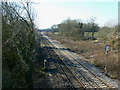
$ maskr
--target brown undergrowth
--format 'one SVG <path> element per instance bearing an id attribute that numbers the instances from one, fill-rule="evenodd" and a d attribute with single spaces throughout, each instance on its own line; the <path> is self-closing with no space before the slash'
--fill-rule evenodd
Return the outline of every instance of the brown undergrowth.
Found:
<path id="1" fill-rule="evenodd" d="M 83 57 L 83 59 L 87 60 L 91 63 L 98 67 L 103 71 L 105 71 L 106 62 L 106 58 L 105 45 L 101 43 L 95 43 L 92 41 L 83 41 L 77 40 L 79 41 L 72 39 L 70 36 L 69 38 L 58 34 L 47 33 L 47 35 L 51 37 L 53 39 L 58 41 L 59 42 L 68 49 L 74 52 Z M 113 78 L 117 79 L 118 77 L 118 50 L 112 50 L 108 52 L 107 61 L 107 67 L 108 75 L 112 78 Z"/>

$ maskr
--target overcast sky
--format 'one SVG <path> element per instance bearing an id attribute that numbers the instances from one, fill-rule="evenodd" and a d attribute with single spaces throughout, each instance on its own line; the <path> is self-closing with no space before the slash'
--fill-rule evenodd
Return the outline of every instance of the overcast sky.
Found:
<path id="1" fill-rule="evenodd" d="M 35 17 L 35 21 L 34 21 L 37 27 L 42 29 L 45 28 L 50 28 L 52 25 L 61 23 L 62 21 L 68 19 L 66 18 L 77 19 L 81 19 L 85 22 L 92 17 L 96 17 L 96 18 L 95 22 L 99 24 L 99 26 L 108 25 L 112 25 L 117 24 L 118 20 L 118 1 L 120 0 L 33 0 L 31 1 L 35 2 L 39 4 L 33 4 L 32 7 L 37 16 Z"/>

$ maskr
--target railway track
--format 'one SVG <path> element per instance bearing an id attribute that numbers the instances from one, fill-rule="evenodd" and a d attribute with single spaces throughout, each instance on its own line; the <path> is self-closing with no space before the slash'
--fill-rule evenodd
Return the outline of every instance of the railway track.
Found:
<path id="1" fill-rule="evenodd" d="M 71 89 L 71 88 L 73 89 L 73 88 L 86 88 L 85 85 L 79 80 L 79 78 L 76 76 L 75 73 L 68 67 L 67 64 L 64 62 L 62 60 L 60 61 L 60 59 L 63 59 L 60 56 L 56 55 L 56 53 L 54 54 L 55 55 L 55 58 L 59 58 L 59 61 L 57 60 L 56 61 L 60 69 L 62 70 L 63 73 L 64 73 L 64 75 L 67 80 Z M 52 50 L 53 52 L 55 52 L 54 50 L 51 49 L 48 49 L 48 50 L 51 53 L 51 51 L 50 50 Z M 44 40 L 45 41 L 46 38 L 43 38 Z M 63 65 L 60 64 L 63 64 Z M 45 43 L 45 42 L 44 42 Z M 48 43 L 47 44 L 48 44 Z M 64 66 L 63 66 L 64 65 Z"/>
<path id="2" fill-rule="evenodd" d="M 59 58 L 55 55 L 54 51 L 50 50 L 47 46 L 46 48 L 45 46 L 46 50 L 45 52 L 49 52 L 51 56 L 51 57 L 55 58 L 55 62 L 57 63 L 53 63 L 56 68 L 58 69 L 60 74 L 61 74 L 61 77 L 64 81 L 65 84 L 67 80 L 68 85 L 64 85 L 65 89 L 67 87 L 68 88 L 69 87 L 73 89 L 74 88 L 73 85 L 72 85 L 70 80 L 65 72 L 60 64 L 60 63 L 57 59 Z M 43 44 L 46 45 L 48 45 L 48 43 L 43 40 L 45 38 L 42 37 L 41 39 Z M 50 72 L 49 68 L 48 71 Z M 51 68 L 51 66 L 48 67 Z M 50 63 L 49 62 L 49 64 L 50 64 Z M 58 67 L 57 68 L 57 66 L 58 66 Z"/>
<path id="3" fill-rule="evenodd" d="M 96 78 L 99 80 L 100 80 L 101 84 L 105 84 L 104 85 L 105 88 L 106 86 L 110 88 L 112 88 L 112 87 L 102 80 L 96 75 L 87 68 L 76 59 L 69 54 L 69 52 L 65 51 L 60 51 L 64 54 L 66 54 L 70 57 L 80 65 L 84 68 L 91 74 Z M 87 76 L 88 79 L 95 84 L 97 85 L 95 85 L 97 88 L 101 86 L 98 86 L 97 82 L 96 84 L 97 81 L 95 82 L 89 77 L 84 73 L 75 65 L 75 67 L 76 67 L 85 75 L 83 76 Z M 57 46 L 57 48 L 62 48 L 58 46 Z M 100 85 L 100 83 L 98 84 Z"/>
<path id="4" fill-rule="evenodd" d="M 101 79 L 87 68 L 82 64 L 68 52 L 66 50 L 62 50 L 59 48 L 63 48 L 58 44 L 53 44 L 49 38 L 43 35 L 44 42 L 48 42 L 46 43 L 52 48 L 47 50 L 53 50 L 57 55 L 55 56 L 59 57 L 59 58 L 69 71 L 79 83 L 80 85 L 80 87 L 85 88 L 112 88 L 111 86 L 106 83 L 106 82 Z M 76 65 L 72 62 L 75 62 L 77 64 L 83 68 L 84 68 L 82 71 L 80 68 L 79 66 L 78 68 L 78 65 Z M 66 55 L 70 58 L 72 59 L 65 58 L 64 55 Z M 66 75 L 67 79 L 68 78 L 68 81 L 69 83 L 70 81 L 69 77 L 68 77 L 67 76 L 67 73 Z M 71 87 L 73 87 L 75 86 L 72 86 L 72 82 L 71 85 Z M 87 71 L 87 73 L 83 72 L 86 71 Z M 56 62 L 60 65 L 58 62 L 58 61 Z M 55 50 L 58 49 L 60 50 Z M 62 68 L 61 65 L 60 67 Z M 65 72 L 64 69 L 63 71 Z"/>
<path id="5" fill-rule="evenodd" d="M 85 78 L 83 79 L 82 77 L 81 81 L 79 78 L 81 78 L 75 73 L 76 72 L 71 69 L 70 68 L 69 66 L 68 68 L 68 64 L 67 64 L 63 61 L 66 66 L 68 69 L 76 79 L 80 84 L 83 88 L 87 88 L 86 87 L 84 79 L 87 81 L 85 82 L 89 81 Z M 93 85 L 91 85 L 89 82 L 90 86 L 92 86 L 93 89 L 94 88 Z M 74 70 L 75 70 L 76 67 L 74 67 Z M 50 50 L 49 48 L 48 50 Z M 74 82 L 76 81 L 72 81 Z M 84 84 L 83 82 L 84 80 Z M 77 88 L 79 88 L 78 86 Z M 61 58 L 60 57 L 60 59 L 61 59 Z M 73 66 L 73 65 L 72 64 L 72 66 Z M 77 69 L 77 71 L 78 71 L 78 70 Z M 69 81 L 70 83 L 70 80 Z M 77 83 L 75 83 L 75 84 L 76 84 Z M 87 86 L 88 86 L 88 85 L 87 84 Z M 73 89 L 73 86 L 72 87 Z"/>
<path id="6" fill-rule="evenodd" d="M 77 69 L 75 68 L 77 67 L 71 64 L 68 64 L 68 62 L 71 62 L 66 59 L 68 61 L 64 62 L 64 60 L 62 60 L 65 64 L 67 67 L 68 69 L 69 67 L 69 69 L 72 73 L 75 77 L 76 75 L 76 78 L 82 86 L 84 88 L 88 88 L 86 87 L 93 88 L 97 88 L 100 87 L 96 84 L 94 82 L 94 80 L 93 82 L 89 77 L 85 77 L 85 74 L 83 75 L 84 74 Z M 96 85 L 92 85 L 91 83 L 92 82 L 92 83 L 94 83 Z M 59 58 L 62 59 L 64 57 Z M 90 83 L 89 81 L 91 81 L 91 82 Z M 58 55 L 59 53 L 60 53 L 59 51 Z M 47 39 L 47 41 L 48 41 L 48 40 Z M 59 56 L 60 56 L 61 55 L 59 55 Z M 80 75 L 79 76 L 79 74 L 80 74 Z"/>

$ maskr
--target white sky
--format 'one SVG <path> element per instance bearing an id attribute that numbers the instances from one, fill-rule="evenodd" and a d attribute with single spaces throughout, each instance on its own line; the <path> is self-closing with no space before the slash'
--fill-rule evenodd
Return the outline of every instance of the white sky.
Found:
<path id="1" fill-rule="evenodd" d="M 37 27 L 41 29 L 48 28 L 50 28 L 52 25 L 61 23 L 62 21 L 68 19 L 66 18 L 77 19 L 82 19 L 83 21 L 87 21 L 88 19 L 92 17 L 96 17 L 96 21 L 94 21 L 100 25 L 100 26 L 107 25 L 112 25 L 117 24 L 118 20 L 118 1 L 120 0 L 30 0 L 32 1 L 39 4 L 33 4 L 32 7 L 34 12 L 37 16 L 35 17 L 35 21 L 34 21 Z"/>

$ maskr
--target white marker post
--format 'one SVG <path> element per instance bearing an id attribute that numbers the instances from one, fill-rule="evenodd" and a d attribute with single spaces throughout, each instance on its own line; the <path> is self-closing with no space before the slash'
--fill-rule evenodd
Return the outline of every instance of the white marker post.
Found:
<path id="1" fill-rule="evenodd" d="M 44 67 L 45 69 L 46 65 L 47 60 L 45 58 L 44 63 Z"/>
<path id="2" fill-rule="evenodd" d="M 106 54 L 106 59 L 105 57 L 106 60 L 106 64 L 105 71 L 106 75 L 108 71 L 107 70 L 107 58 L 109 49 L 109 45 L 106 45 L 105 48 Z"/>

